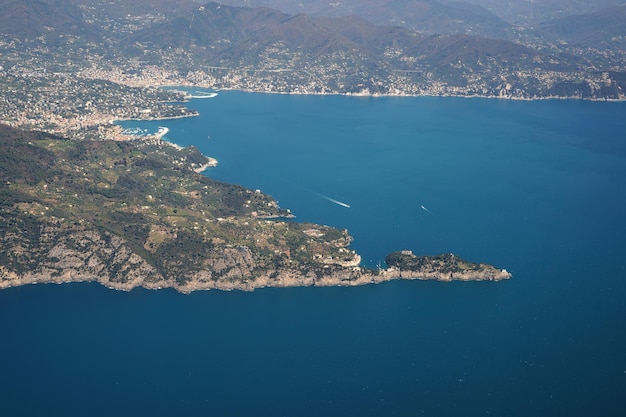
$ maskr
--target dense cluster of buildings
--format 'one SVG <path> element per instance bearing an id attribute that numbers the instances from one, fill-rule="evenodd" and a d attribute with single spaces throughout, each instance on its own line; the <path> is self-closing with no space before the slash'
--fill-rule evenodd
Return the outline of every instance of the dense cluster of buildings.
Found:
<path id="1" fill-rule="evenodd" d="M 624 94 L 609 72 L 554 71 L 538 68 L 521 69 L 502 75 L 498 65 L 483 65 L 480 72 L 474 70 L 471 63 L 458 61 L 435 69 L 421 65 L 417 59 L 413 59 L 410 70 L 402 70 L 383 63 L 374 69 L 358 56 L 327 55 L 317 61 L 307 61 L 297 54 L 280 55 L 282 50 L 269 48 L 253 63 L 234 66 L 199 66 L 192 70 L 180 70 L 171 65 L 157 65 L 134 60 L 117 62 L 87 57 L 81 62 L 72 59 L 65 62 L 40 45 L 13 45 L 0 38 L 0 51 L 9 51 L 0 62 L 0 122 L 17 127 L 42 130 L 80 138 L 120 138 L 120 129 L 111 128 L 112 119 L 153 119 L 183 117 L 195 114 L 178 103 L 186 98 L 179 92 L 158 88 L 165 85 L 179 85 L 298 94 L 401 95 L 464 96 L 496 97 L 514 99 L 531 99 L 557 97 L 624 99 Z M 389 51 L 388 57 L 397 58 L 398 51 Z M 164 63 L 173 57 L 164 55 Z"/>

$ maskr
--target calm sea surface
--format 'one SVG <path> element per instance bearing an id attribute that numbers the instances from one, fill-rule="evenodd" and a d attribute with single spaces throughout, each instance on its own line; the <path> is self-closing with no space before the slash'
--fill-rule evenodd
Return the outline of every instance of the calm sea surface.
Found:
<path id="1" fill-rule="evenodd" d="M 157 122 L 127 122 L 122 125 L 156 131 L 159 125 L 171 128 L 167 139 L 184 146 L 193 145 L 220 162 L 207 176 L 268 192 L 300 219 L 349 229 L 366 265 L 377 266 L 391 250 L 410 249 L 421 254 L 452 252 L 471 260 L 488 262 L 514 273 L 510 281 L 494 283 L 393 282 L 356 288 L 263 289 L 252 293 L 211 291 L 182 295 L 171 290 L 116 292 L 95 284 L 39 285 L 0 291 L 0 416 L 545 416 L 623 416 L 626 403 L 626 103 L 563 101 L 524 102 L 445 98 L 364 98 L 272 95 L 220 92 L 216 98 L 191 101 L 188 106 L 200 110 L 201 117 Z"/>

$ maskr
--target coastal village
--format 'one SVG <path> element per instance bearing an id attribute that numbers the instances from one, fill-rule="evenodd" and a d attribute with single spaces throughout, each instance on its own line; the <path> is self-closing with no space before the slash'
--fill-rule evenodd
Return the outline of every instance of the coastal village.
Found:
<path id="1" fill-rule="evenodd" d="M 259 73 L 252 75 L 247 70 L 236 70 L 219 80 L 210 71 L 181 75 L 175 71 L 170 71 L 154 66 L 143 67 L 132 76 L 118 68 L 110 70 L 86 69 L 74 74 L 70 72 L 56 72 L 51 74 L 43 69 L 31 69 L 16 65 L 11 68 L 0 67 L 0 93 L 0 121 L 14 127 L 43 130 L 51 133 L 64 134 L 77 138 L 124 139 L 123 131 L 111 123 L 116 120 L 132 119 L 149 120 L 195 116 L 194 112 L 177 103 L 185 101 L 188 97 L 179 91 L 155 88 L 159 86 L 193 86 L 201 88 L 224 88 L 263 92 L 301 94 L 338 94 L 323 82 L 312 82 L 306 85 L 290 84 L 288 80 L 280 81 L 265 77 Z M 385 95 L 412 96 L 428 95 L 441 96 L 479 96 L 515 99 L 530 99 L 510 83 L 504 82 L 496 92 L 477 79 L 475 84 L 465 88 L 451 87 L 435 82 L 426 86 L 419 86 L 404 80 L 399 76 Z M 562 80 L 562 74 L 551 74 L 543 72 L 538 74 L 525 74 L 522 78 L 535 79 L 547 78 L 542 82 L 551 83 L 550 77 Z M 588 80 L 599 89 L 612 83 L 607 72 L 598 74 L 596 80 Z M 353 95 L 381 95 L 365 87 Z M 572 79 L 579 77 L 576 73 L 571 75 Z"/>
<path id="2" fill-rule="evenodd" d="M 11 126 L 69 135 L 74 138 L 123 139 L 121 131 L 111 126 L 112 121 L 127 119 L 155 119 L 194 116 L 182 103 L 187 97 L 179 92 L 158 88 L 162 86 L 191 86 L 216 89 L 232 89 L 258 92 L 300 94 L 338 94 L 368 96 L 439 96 L 484 97 L 524 100 L 554 98 L 574 98 L 598 100 L 623 100 L 626 96 L 621 86 L 626 68 L 620 53 L 597 49 L 571 49 L 572 53 L 603 63 L 601 69 L 591 64 L 573 66 L 557 57 L 534 56 L 532 64 L 510 70 L 488 54 L 477 61 L 465 60 L 450 62 L 436 70 L 400 48 L 386 47 L 378 68 L 366 69 L 360 55 L 355 56 L 340 50 L 308 60 L 301 55 L 275 45 L 269 46 L 250 62 L 214 65 L 187 57 L 188 52 L 180 50 L 154 51 L 160 63 L 127 58 L 121 55 L 112 59 L 102 59 L 110 52 L 97 45 L 68 35 L 55 48 L 44 36 L 20 41 L 11 36 L 0 33 L 0 121 Z M 141 18 L 141 24 L 158 21 L 164 17 L 146 15 Z M 130 19 L 128 29 L 135 27 L 140 21 Z M 171 64 L 179 61 L 192 61 L 184 66 Z M 528 47 L 546 49 L 529 41 Z"/>

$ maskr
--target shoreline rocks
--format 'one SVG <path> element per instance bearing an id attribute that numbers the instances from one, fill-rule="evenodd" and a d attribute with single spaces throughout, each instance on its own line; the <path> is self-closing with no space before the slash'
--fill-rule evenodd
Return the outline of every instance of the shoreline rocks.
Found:
<path id="1" fill-rule="evenodd" d="M 465 281 L 498 281 L 511 278 L 511 274 L 504 269 L 499 269 L 487 264 L 470 264 L 451 254 L 432 256 L 413 257 L 428 266 L 410 269 L 401 269 L 392 265 L 385 269 L 370 269 L 357 266 L 322 265 L 317 268 L 307 265 L 291 268 L 280 268 L 267 270 L 257 275 L 253 272 L 257 266 L 252 259 L 230 264 L 231 260 L 226 256 L 225 260 L 230 272 L 217 278 L 213 270 L 204 269 L 193 272 L 182 282 L 165 278 L 158 270 L 132 251 L 120 238 L 114 237 L 107 239 L 89 231 L 83 231 L 72 235 L 73 246 L 60 242 L 49 249 L 47 255 L 40 259 L 37 269 L 20 274 L 0 264 L 0 289 L 40 283 L 97 282 L 111 289 L 129 291 L 137 287 L 156 290 L 170 288 L 185 294 L 200 290 L 234 290 L 251 291 L 261 288 L 352 286 L 375 284 L 400 279 L 408 280 Z M 438 266 L 442 258 L 449 262 Z M 450 259 L 456 260 L 451 265 Z M 468 263 L 474 267 L 467 268 Z"/>

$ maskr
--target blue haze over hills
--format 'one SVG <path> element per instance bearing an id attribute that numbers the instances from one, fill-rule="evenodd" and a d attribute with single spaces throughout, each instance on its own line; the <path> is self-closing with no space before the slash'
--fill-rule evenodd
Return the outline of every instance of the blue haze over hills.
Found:
<path id="1" fill-rule="evenodd" d="M 40 285 L 0 291 L 0 314 L 5 318 L 0 337 L 0 415 L 245 416 L 404 416 L 427 415 L 567 416 L 620 415 L 626 406 L 625 250 L 626 246 L 626 103 L 567 101 L 532 102 L 444 98 L 354 98 L 339 96 L 294 96 L 220 92 L 216 98 L 189 102 L 201 117 L 157 122 L 126 122 L 122 125 L 157 130 L 159 125 L 170 128 L 167 139 L 184 146 L 193 145 L 220 163 L 206 175 L 269 193 L 298 216 L 296 220 L 323 223 L 349 229 L 366 265 L 376 267 L 391 250 L 410 249 L 419 254 L 453 252 L 472 261 L 483 261 L 511 270 L 513 279 L 502 282 L 451 283 L 403 281 L 352 288 L 263 289 L 252 293 L 211 291 L 183 295 L 170 291 L 117 293 L 94 284 Z"/>

